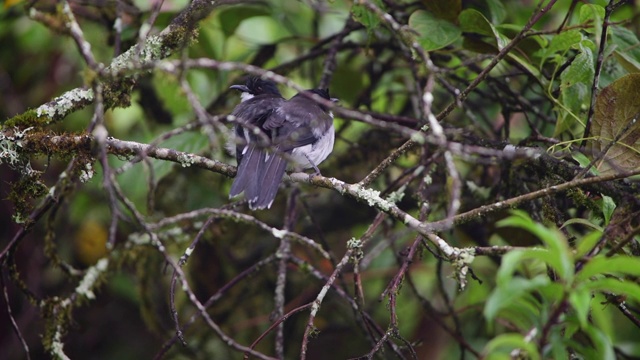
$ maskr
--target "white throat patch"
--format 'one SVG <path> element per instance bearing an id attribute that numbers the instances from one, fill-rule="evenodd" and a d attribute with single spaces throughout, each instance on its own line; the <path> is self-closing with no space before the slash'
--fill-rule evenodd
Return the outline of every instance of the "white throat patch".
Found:
<path id="1" fill-rule="evenodd" d="M 244 102 L 254 97 L 254 95 L 250 93 L 246 92 L 242 92 L 240 96 L 241 98 L 241 102 Z"/>

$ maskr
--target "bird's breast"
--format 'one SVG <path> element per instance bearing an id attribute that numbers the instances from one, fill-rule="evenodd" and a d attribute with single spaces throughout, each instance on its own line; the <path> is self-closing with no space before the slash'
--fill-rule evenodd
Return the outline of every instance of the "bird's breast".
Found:
<path id="1" fill-rule="evenodd" d="M 335 131 L 332 125 L 317 141 L 312 144 L 307 145 L 293 149 L 292 154 L 291 154 L 297 168 L 307 169 L 314 167 L 308 162 L 310 161 L 317 166 L 327 158 L 333 149 L 335 138 Z"/>

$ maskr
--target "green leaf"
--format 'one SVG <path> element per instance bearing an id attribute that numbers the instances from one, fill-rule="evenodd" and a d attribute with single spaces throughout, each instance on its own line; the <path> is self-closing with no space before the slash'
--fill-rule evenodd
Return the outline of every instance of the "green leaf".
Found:
<path id="1" fill-rule="evenodd" d="M 581 281 L 585 281 L 593 276 L 603 274 L 618 274 L 625 275 L 640 276 L 640 259 L 628 256 L 619 256 L 611 257 L 597 256 L 587 262 L 576 276 L 576 280 Z"/>
<path id="2" fill-rule="evenodd" d="M 572 158 L 579 163 L 580 167 L 585 168 L 591 164 L 591 161 L 585 154 L 581 153 L 575 152 L 571 154 Z M 594 175 L 599 175 L 598 171 L 592 166 L 591 165 L 589 172 L 593 174 Z"/>
<path id="3" fill-rule="evenodd" d="M 593 231 L 584 236 L 580 239 L 575 252 L 574 259 L 580 259 L 586 255 L 592 249 L 593 249 L 596 244 L 600 239 L 602 235 L 602 231 Z"/>
<path id="4" fill-rule="evenodd" d="M 459 23 L 461 28 L 463 32 L 480 34 L 481 35 L 492 37 L 496 37 L 498 35 L 494 29 L 492 24 L 485 18 L 483 14 L 476 10 L 472 9 L 466 9 L 460 13 L 459 19 Z"/>
<path id="5" fill-rule="evenodd" d="M 596 98 L 595 110 L 590 135 L 598 139 L 588 142 L 590 153 L 599 159 L 596 163 L 596 168 L 604 175 L 625 171 L 632 171 L 640 168 L 640 122 L 636 120 L 640 112 L 640 73 L 627 75 L 615 81 L 601 91 Z M 606 155 L 601 153 L 606 150 Z"/>
<path id="6" fill-rule="evenodd" d="M 588 316 L 590 308 L 591 298 L 591 293 L 585 289 L 576 289 L 569 294 L 569 302 L 575 311 L 580 324 L 581 328 L 584 328 L 587 324 L 588 320 Z"/>
<path id="7" fill-rule="evenodd" d="M 418 39 L 421 46 L 427 51 L 440 49 L 452 43 L 461 37 L 462 33 L 460 29 L 455 24 L 443 19 L 437 18 L 432 14 L 426 11 L 418 10 L 413 13 L 409 19 L 409 26 L 419 34 Z"/>
<path id="8" fill-rule="evenodd" d="M 476 10 L 472 9 L 466 9 L 460 13 L 459 20 L 459 24 L 462 32 L 466 33 L 477 34 L 489 37 L 491 39 L 490 44 L 496 47 L 498 50 L 503 48 L 509 40 L 509 39 L 501 35 L 491 23 L 486 18 L 483 14 Z"/>
<path id="9" fill-rule="evenodd" d="M 546 48 L 540 50 L 535 54 L 541 57 L 541 65 L 552 55 L 559 52 L 563 54 L 570 50 L 570 49 L 583 40 L 582 34 L 577 30 L 569 30 L 552 37 L 551 40 Z"/>
<path id="10" fill-rule="evenodd" d="M 636 73 L 640 72 L 640 63 L 628 53 L 615 50 L 613 54 L 618 62 L 627 72 L 632 73 Z"/>
<path id="11" fill-rule="evenodd" d="M 590 351 L 584 355 L 589 355 L 589 358 L 596 359 L 608 360 L 612 360 L 616 359 L 616 358 L 611 341 L 602 331 L 597 328 L 593 326 L 588 326 L 582 330 L 589 336 L 590 341 L 593 345 L 592 349 L 596 351 Z"/>
<path id="12" fill-rule="evenodd" d="M 285 27 L 272 16 L 253 16 L 242 21 L 237 28 L 235 33 L 240 37 L 249 42 L 259 44 L 271 44 L 291 35 L 287 27 Z M 256 29 L 260 29 L 260 31 L 256 31 Z"/>
<path id="13" fill-rule="evenodd" d="M 228 37 L 234 34 L 239 25 L 245 20 L 252 17 L 259 16 L 266 16 L 270 14 L 266 9 L 258 7 L 232 7 L 227 9 L 226 9 L 220 13 L 219 18 L 221 28 L 224 34 Z"/>
<path id="14" fill-rule="evenodd" d="M 537 259 L 541 257 L 545 257 L 548 253 L 547 249 L 531 248 L 529 249 L 512 251 L 503 256 L 501 265 L 496 276 L 496 281 L 499 287 L 508 284 L 511 280 L 517 268 L 526 260 L 533 259 Z"/>
<path id="15" fill-rule="evenodd" d="M 604 195 L 602 195 L 602 209 L 603 215 L 605 219 L 605 226 L 609 224 L 610 221 L 614 211 L 617 205 L 611 197 Z"/>
<path id="16" fill-rule="evenodd" d="M 522 350 L 526 354 L 525 358 L 535 360 L 540 359 L 540 355 L 535 344 L 526 340 L 522 334 L 508 333 L 510 334 L 503 334 L 496 337 L 489 342 L 483 351 L 484 354 L 489 354 L 492 356 L 502 353 L 510 354 L 513 350 L 518 349 Z"/>
<path id="17" fill-rule="evenodd" d="M 583 30 L 589 33 L 593 33 L 597 39 L 599 38 L 602 31 L 602 27 L 603 21 L 605 14 L 605 10 L 602 6 L 593 4 L 584 4 L 580 7 L 579 14 L 579 20 L 580 24 L 588 25 Z"/>
<path id="18" fill-rule="evenodd" d="M 499 24 L 503 22 L 507 14 L 507 11 L 504 6 L 502 1 L 498 0 L 485 0 L 488 7 L 492 23 Z"/>
<path id="19" fill-rule="evenodd" d="M 499 312 L 504 308 L 517 305 L 522 297 L 527 293 L 548 285 L 552 281 L 545 275 L 540 275 L 531 279 L 517 278 L 513 278 L 507 283 L 501 286 L 498 286 L 491 294 L 487 300 L 483 314 L 489 322 L 493 321 Z"/>
<path id="20" fill-rule="evenodd" d="M 564 340 L 565 340 L 565 337 L 557 331 L 552 331 L 550 335 L 551 352 L 551 356 L 548 358 L 557 359 L 568 359 L 570 358 L 569 354 L 567 350 L 568 347 Z"/>
<path id="21" fill-rule="evenodd" d="M 597 225 L 586 219 L 580 218 L 573 218 L 564 222 L 560 228 L 561 229 L 565 228 L 567 226 L 574 224 L 580 224 L 595 230 L 602 231 L 603 229 L 602 227 Z"/>
<path id="22" fill-rule="evenodd" d="M 591 98 L 590 93 L 591 86 L 595 72 L 593 52 L 591 48 L 594 44 L 588 40 L 584 40 L 578 46 L 579 52 L 571 63 L 567 68 L 560 76 L 561 81 L 560 86 L 561 93 L 560 98 L 563 108 L 554 132 L 555 137 L 568 130 L 574 127 L 575 123 L 580 121 L 582 114 L 586 114 L 589 104 Z"/>
<path id="23" fill-rule="evenodd" d="M 623 281 L 612 278 L 600 278 L 598 279 L 583 283 L 585 288 L 591 291 L 603 292 L 621 296 L 625 296 L 637 302 L 640 301 L 640 285 L 627 281 Z"/>
<path id="24" fill-rule="evenodd" d="M 568 282 L 572 281 L 573 271 L 572 255 L 565 238 L 559 231 L 552 229 L 546 227 L 533 221 L 525 212 L 516 210 L 512 212 L 513 215 L 498 222 L 498 226 L 516 226 L 524 229 L 530 232 L 540 239 L 549 249 L 547 257 L 539 258 L 544 261 L 556 271 L 558 276 Z"/>
<path id="25" fill-rule="evenodd" d="M 640 49 L 637 45 L 640 41 L 635 34 L 635 33 L 630 30 L 618 25 L 614 25 L 609 27 L 609 31 L 611 38 L 611 42 L 615 47 L 613 54 L 617 61 L 624 69 L 630 73 L 640 72 Z"/>
<path id="26" fill-rule="evenodd" d="M 351 13 L 354 19 L 366 27 L 368 31 L 372 31 L 373 29 L 379 25 L 380 21 L 377 15 L 375 14 L 364 5 L 354 4 L 352 8 Z M 384 7 L 381 0 L 373 0 L 372 2 L 377 6 L 382 9 L 384 9 Z"/>
<path id="27" fill-rule="evenodd" d="M 454 24 L 457 20 L 462 8 L 461 0 L 427 0 L 423 2 L 423 4 L 426 10 L 430 13 L 436 18 L 448 21 Z"/>
<path id="28" fill-rule="evenodd" d="M 578 83 L 588 84 L 590 85 L 593 80 L 594 72 L 595 74 L 593 53 L 590 48 L 591 42 L 588 40 L 584 40 L 578 47 L 580 52 L 578 54 L 568 67 L 567 70 L 562 73 L 561 78 L 561 90 L 566 89 Z"/>

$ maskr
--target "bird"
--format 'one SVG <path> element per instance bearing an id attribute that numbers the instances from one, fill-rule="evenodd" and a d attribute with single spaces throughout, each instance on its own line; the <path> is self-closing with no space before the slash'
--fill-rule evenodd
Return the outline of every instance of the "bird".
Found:
<path id="1" fill-rule="evenodd" d="M 250 78 L 245 85 L 234 85 L 230 88 L 241 91 L 241 103 L 236 106 L 231 115 L 235 117 L 236 154 L 238 169 L 229 196 L 232 198 L 244 193 L 251 210 L 270 208 L 274 200 L 288 164 L 295 170 L 314 169 L 314 175 L 320 175 L 318 165 L 326 159 L 332 151 L 335 139 L 335 131 L 333 125 L 333 113 L 326 107 L 318 103 L 311 98 L 314 94 L 334 102 L 338 100 L 330 97 L 328 89 L 311 89 L 300 92 L 288 100 L 283 99 L 274 82 L 258 78 Z"/>

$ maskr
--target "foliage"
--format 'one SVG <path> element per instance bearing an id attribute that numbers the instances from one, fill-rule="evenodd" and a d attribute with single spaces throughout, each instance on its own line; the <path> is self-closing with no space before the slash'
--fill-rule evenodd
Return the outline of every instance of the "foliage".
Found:
<path id="1" fill-rule="evenodd" d="M 188 2 L 6 2 L 0 13 L 0 43 L 6 51 L 0 53 L 0 179 L 0 276 L 4 297 L 0 319 L 2 358 L 151 358 L 331 358 L 522 358 L 540 359 L 640 357 L 640 268 L 638 176 L 638 90 L 640 63 L 637 9 L 628 0 L 586 1 L 440 0 L 401 2 L 366 0 L 352 2 L 195 0 Z M 228 87 L 243 82 L 247 75 L 274 80 L 286 98 L 305 88 L 327 87 L 341 102 L 333 107 L 337 139 L 332 156 L 321 165 L 322 175 L 288 174 L 270 210 L 251 212 L 243 200 L 227 199 L 236 159 L 227 153 L 228 115 L 240 98 Z"/>

